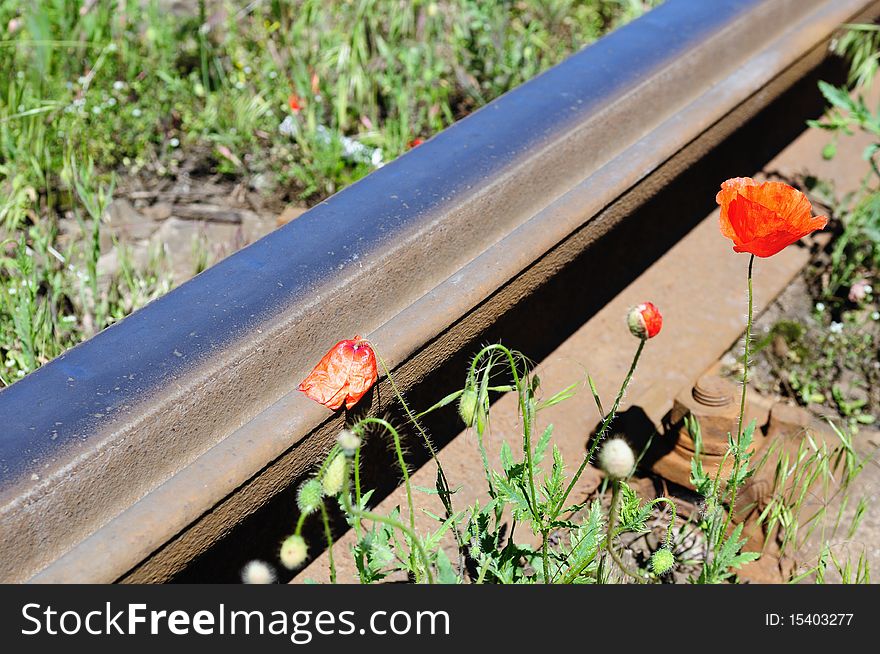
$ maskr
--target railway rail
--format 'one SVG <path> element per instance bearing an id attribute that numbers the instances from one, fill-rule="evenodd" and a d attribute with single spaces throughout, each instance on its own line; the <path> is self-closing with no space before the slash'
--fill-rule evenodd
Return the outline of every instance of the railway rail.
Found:
<path id="1" fill-rule="evenodd" d="M 793 90 L 827 64 L 827 42 L 842 23 L 876 18 L 880 3 L 866 0 L 669 0 L 659 7 L 461 121 L 409 153 L 0 392 L 0 580 L 18 582 L 158 582 L 183 578 L 200 565 L 204 581 L 213 553 L 231 545 L 269 507 L 283 505 L 295 483 L 329 445 L 345 420 L 302 397 L 294 388 L 331 343 L 358 334 L 370 337 L 407 393 L 430 388 L 473 347 L 585 261 L 609 262 L 607 276 L 581 283 L 572 298 L 585 300 L 560 322 L 581 322 L 606 301 L 616 285 L 633 277 L 692 227 L 681 179 L 699 180 L 701 166 L 722 148 L 748 159 L 765 155 L 736 145 L 737 135 L 773 107 L 798 129 L 802 123 Z M 678 210 L 647 216 L 641 208 L 675 196 Z M 392 394 L 384 378 L 369 401 L 381 409 Z M 634 250 L 621 253 L 621 234 L 631 234 L 644 227 Z M 763 133 L 765 145 L 786 140 L 786 133 Z"/>

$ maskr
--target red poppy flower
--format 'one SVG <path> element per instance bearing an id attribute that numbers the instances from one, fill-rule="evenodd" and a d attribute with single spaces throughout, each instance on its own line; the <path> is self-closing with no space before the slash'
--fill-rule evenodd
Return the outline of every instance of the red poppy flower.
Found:
<path id="1" fill-rule="evenodd" d="M 723 235 L 733 240 L 735 252 L 748 252 L 760 257 L 769 257 L 814 231 L 825 227 L 827 220 L 825 216 L 813 217 L 811 204 L 803 193 L 784 183 L 771 181 L 759 183 L 750 178 L 733 178 L 724 182 L 715 199 L 721 207 L 720 218 L 720 229 Z"/>
<path id="2" fill-rule="evenodd" d="M 408 145 L 410 149 L 414 148 L 420 145 L 424 142 L 423 139 L 417 137 L 410 141 Z"/>
<path id="3" fill-rule="evenodd" d="M 658 334 L 662 327 L 662 316 L 657 307 L 652 302 L 645 302 L 631 309 L 627 317 L 627 323 L 632 334 L 642 340 L 652 338 Z"/>
<path id="4" fill-rule="evenodd" d="M 295 94 L 290 94 L 288 102 L 290 108 L 295 114 L 300 112 L 302 110 L 303 106 L 302 100 Z"/>
<path id="5" fill-rule="evenodd" d="M 310 398 L 332 410 L 338 410 L 343 404 L 350 410 L 369 390 L 378 379 L 376 357 L 371 347 L 358 336 L 351 340 L 343 340 L 334 345 L 299 386 L 298 390 L 302 391 Z"/>

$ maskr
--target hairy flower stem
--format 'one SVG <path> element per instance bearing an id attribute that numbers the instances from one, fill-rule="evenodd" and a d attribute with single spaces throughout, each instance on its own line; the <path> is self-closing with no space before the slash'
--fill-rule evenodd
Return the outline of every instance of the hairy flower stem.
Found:
<path id="1" fill-rule="evenodd" d="M 324 503 L 322 502 L 320 506 L 325 535 L 327 542 L 328 561 L 330 581 L 334 585 L 336 582 L 336 571 L 334 559 L 333 548 L 334 543 L 330 526 L 328 514 Z"/>
<path id="2" fill-rule="evenodd" d="M 508 360 L 518 398 L 519 407 L 523 422 L 523 448 L 529 484 L 529 494 L 528 499 L 532 515 L 536 523 L 539 527 L 542 538 L 542 562 L 545 579 L 545 583 L 549 583 L 549 557 L 548 538 L 549 532 L 544 523 L 544 517 L 538 507 L 536 488 L 534 478 L 534 466 L 531 442 L 533 415 L 526 396 L 527 386 L 521 383 L 519 372 L 513 353 L 507 348 L 499 344 L 493 344 L 482 349 L 474 358 L 471 365 L 470 377 L 476 379 L 477 364 L 483 356 L 495 351 L 501 352 Z M 527 379 L 527 372 L 523 382 Z"/>
<path id="3" fill-rule="evenodd" d="M 404 524 L 392 518 L 384 516 L 368 511 L 353 507 L 351 503 L 349 484 L 350 484 L 350 462 L 347 458 L 345 468 L 343 490 L 340 496 L 345 512 L 356 518 L 386 524 L 393 529 L 397 529 L 409 537 L 413 547 L 422 561 L 428 583 L 433 585 L 434 581 L 431 571 L 429 558 L 415 532 Z"/>
<path id="4" fill-rule="evenodd" d="M 354 476 L 355 496 L 356 502 L 359 507 L 362 505 L 362 496 L 360 476 L 360 461 L 361 449 L 359 446 L 355 451 L 353 464 L 354 472 Z M 355 527 L 356 533 L 360 538 L 360 519 L 355 519 Z"/>
<path id="5" fill-rule="evenodd" d="M 607 552 L 622 572 L 636 580 L 639 583 L 644 583 L 643 578 L 629 569 L 614 549 L 613 545 L 614 531 L 616 527 L 617 518 L 620 492 L 619 494 L 620 480 L 614 479 L 612 487 L 612 497 L 609 512 L 609 519 L 605 544 Z"/>
<path id="6" fill-rule="evenodd" d="M 536 499 L 537 495 L 534 480 L 534 468 L 532 458 L 531 438 L 532 418 L 530 410 L 526 403 L 524 390 L 521 386 L 519 373 L 513 353 L 503 345 L 494 344 L 481 349 L 474 358 L 471 365 L 470 376 L 475 379 L 477 364 L 480 359 L 487 354 L 496 350 L 501 352 L 508 360 L 516 391 L 518 395 L 519 408 L 523 418 L 523 447 L 529 481 L 529 500 L 532 513 L 536 520 L 540 523 L 540 516 L 538 512 Z"/>
<path id="7" fill-rule="evenodd" d="M 384 359 L 378 352 L 374 344 L 370 343 L 380 363 L 392 389 L 397 399 L 404 410 L 410 422 L 417 430 L 421 436 L 437 468 L 439 485 L 438 493 L 447 515 L 450 519 L 454 514 L 452 502 L 452 492 L 443 468 L 428 434 L 418 421 L 418 417 L 414 414 L 398 388 Z M 453 523 L 452 528 L 460 553 L 459 559 L 460 567 L 463 567 L 463 554 L 465 543 L 457 525 Z"/>
<path id="8" fill-rule="evenodd" d="M 741 445 L 746 404 L 750 349 L 753 315 L 753 266 L 755 255 L 751 254 L 749 259 L 747 280 L 748 290 L 748 304 L 747 327 L 745 334 L 744 356 L 741 401 L 738 422 L 732 481 L 731 497 L 727 516 L 722 534 L 726 532 L 734 513 L 737 495 L 739 471 L 742 458 Z"/>
<path id="9" fill-rule="evenodd" d="M 408 509 L 410 529 L 415 533 L 415 513 L 409 473 L 403 454 L 400 436 L 396 429 L 388 422 L 384 419 L 372 417 L 368 417 L 360 420 L 352 428 L 357 432 L 363 425 L 374 424 L 379 425 L 391 434 L 399 466 L 403 477 Z"/>
<path id="10" fill-rule="evenodd" d="M 623 397 L 628 386 L 631 381 L 647 339 L 641 339 L 628 372 L 618 392 L 611 410 L 604 419 L 600 428 L 593 440 L 590 448 L 570 482 L 563 496 L 556 506 L 551 514 L 551 520 L 555 519 L 563 509 L 566 501 L 587 465 L 591 461 L 595 451 L 604 438 L 618 410 Z"/>

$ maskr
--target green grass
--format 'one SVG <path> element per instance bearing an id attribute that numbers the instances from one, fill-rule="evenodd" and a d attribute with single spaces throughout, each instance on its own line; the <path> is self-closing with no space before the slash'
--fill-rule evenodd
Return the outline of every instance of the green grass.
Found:
<path id="1" fill-rule="evenodd" d="M 97 264 L 106 211 L 117 183 L 136 177 L 148 183 L 176 178 L 183 168 L 236 181 L 259 179 L 262 192 L 278 201 L 315 203 L 405 152 L 415 139 L 424 139 L 659 2 L 655 0 L 404 1 L 400 0 L 195 2 L 191 15 L 176 16 L 155 1 L 8 0 L 0 5 L 0 261 L 0 380 L 5 386 L 169 289 L 168 263 L 158 251 L 147 266 L 134 266 L 121 245 L 121 271 L 108 281 L 99 279 Z M 291 111 L 290 96 L 297 97 L 302 110 Z"/>

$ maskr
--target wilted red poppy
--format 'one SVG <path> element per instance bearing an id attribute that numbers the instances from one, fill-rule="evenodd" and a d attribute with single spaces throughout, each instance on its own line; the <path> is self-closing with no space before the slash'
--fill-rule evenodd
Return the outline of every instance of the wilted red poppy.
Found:
<path id="1" fill-rule="evenodd" d="M 748 252 L 760 257 L 769 257 L 814 231 L 826 227 L 827 217 L 813 217 L 811 204 L 804 194 L 785 183 L 772 181 L 759 183 L 750 178 L 733 178 L 722 183 L 721 190 L 716 196 L 716 200 L 721 207 L 720 218 L 721 233 L 732 240 L 735 252 Z"/>
<path id="2" fill-rule="evenodd" d="M 334 345 L 299 386 L 298 390 L 302 391 L 310 398 L 332 410 L 338 410 L 343 404 L 350 410 L 369 390 L 378 379 L 376 357 L 371 347 L 358 336 L 351 340 L 343 340 Z"/>
<path id="3" fill-rule="evenodd" d="M 302 101 L 296 94 L 291 94 L 289 97 L 288 103 L 291 110 L 295 113 L 299 113 L 302 109 L 303 106 Z"/>
<path id="4" fill-rule="evenodd" d="M 658 308 L 652 302 L 645 302 L 631 309 L 627 317 L 627 323 L 632 334 L 642 340 L 652 338 L 658 334 L 662 327 L 662 316 Z"/>

